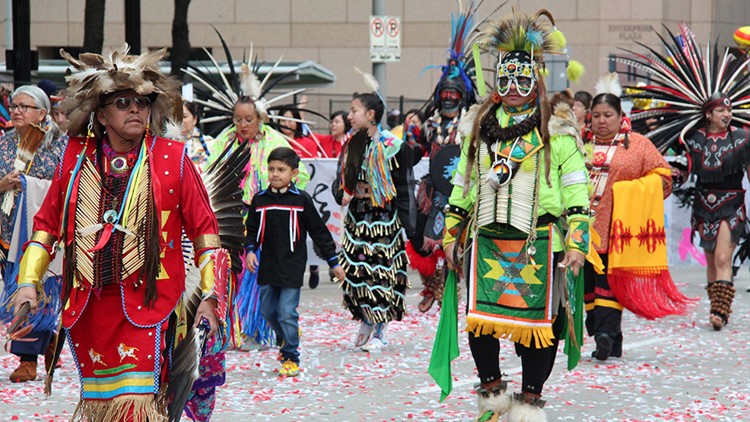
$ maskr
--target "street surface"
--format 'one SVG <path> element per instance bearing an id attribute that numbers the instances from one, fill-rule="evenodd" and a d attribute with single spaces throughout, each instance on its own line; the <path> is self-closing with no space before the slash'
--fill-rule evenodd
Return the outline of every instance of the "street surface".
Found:
<path id="1" fill-rule="evenodd" d="M 402 322 L 390 324 L 388 347 L 383 352 L 368 354 L 353 348 L 352 341 L 358 326 L 340 305 L 341 297 L 337 286 L 322 280 L 319 289 L 304 288 L 300 306 L 302 373 L 297 379 L 277 379 L 277 350 L 228 353 L 227 382 L 220 390 L 213 421 L 467 421 L 475 415 L 476 408 L 472 385 L 477 381 L 465 334 L 460 334 L 461 355 L 453 364 L 454 391 L 443 403 L 439 403 L 439 390 L 426 373 L 439 314 L 436 306 L 425 315 L 417 311 L 419 278 L 412 273 L 408 301 L 410 312 Z M 708 302 L 704 289 L 704 267 L 674 267 L 672 275 L 684 293 L 701 299 L 688 315 L 657 321 L 640 320 L 626 311 L 623 326 L 625 340 L 623 357 L 600 362 L 589 357 L 594 347 L 593 340 L 586 338 L 583 359 L 574 371 L 566 371 L 561 347 L 553 374 L 545 387 L 546 409 L 549 421 L 727 421 L 750 420 L 750 369 L 746 366 L 750 355 L 750 294 L 745 291 L 750 284 L 747 268 L 743 268 L 736 283 L 738 289 L 730 325 L 720 332 L 714 332 L 708 325 Z M 6 378 L 17 364 L 15 357 L 0 350 L 0 421 L 68 421 L 78 399 L 79 385 L 71 356 L 65 348 L 63 367 L 57 373 L 52 396 L 48 400 L 43 397 L 43 376 L 32 382 L 19 385 L 13 384 Z M 501 350 L 502 366 L 514 391 L 520 391 L 520 359 L 515 356 L 510 343 L 503 341 Z"/>

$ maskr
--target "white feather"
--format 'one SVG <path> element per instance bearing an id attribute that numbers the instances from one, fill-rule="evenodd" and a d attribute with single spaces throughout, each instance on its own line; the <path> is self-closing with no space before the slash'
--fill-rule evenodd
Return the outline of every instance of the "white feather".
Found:
<path id="1" fill-rule="evenodd" d="M 177 122 L 167 118 L 165 125 L 164 134 L 163 136 L 168 139 L 179 139 L 181 135 L 183 126 L 181 122 Z"/>
<path id="2" fill-rule="evenodd" d="M 305 90 L 306 89 L 303 88 L 299 89 L 282 94 L 271 99 L 266 100 L 266 105 L 271 105 L 283 99 L 296 95 L 305 91 Z"/>
<path id="3" fill-rule="evenodd" d="M 260 84 L 259 88 L 259 92 L 262 92 L 262 90 L 265 86 L 268 81 L 275 71 L 282 60 L 283 56 L 281 56 L 267 73 L 263 80 Z"/>
<path id="4" fill-rule="evenodd" d="M 620 97 L 622 94 L 622 90 L 617 73 L 612 72 L 607 74 L 600 78 L 595 87 L 597 94 L 608 93 Z"/>
<path id="5" fill-rule="evenodd" d="M 206 48 L 203 49 L 217 70 L 217 72 L 221 78 L 225 85 L 227 94 L 232 100 L 232 106 L 237 99 L 236 93 L 233 90 L 226 77 L 221 70 L 221 68 L 216 60 Z M 209 86 L 205 82 L 204 85 Z"/>
<path id="6" fill-rule="evenodd" d="M 365 86 L 372 92 L 378 92 L 380 87 L 378 82 L 372 74 L 364 72 L 358 68 L 359 67 L 354 66 L 354 70 L 362 76 Z"/>
<path id="7" fill-rule="evenodd" d="M 260 87 L 260 83 L 256 75 L 252 72 L 247 64 L 243 63 L 241 66 L 240 83 L 240 89 L 243 95 L 256 99 L 260 97 L 261 91 Z"/>

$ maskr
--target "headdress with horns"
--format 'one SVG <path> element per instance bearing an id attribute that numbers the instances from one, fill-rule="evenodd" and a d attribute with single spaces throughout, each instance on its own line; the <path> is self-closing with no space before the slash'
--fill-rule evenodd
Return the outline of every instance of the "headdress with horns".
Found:
<path id="1" fill-rule="evenodd" d="M 162 134 L 164 122 L 168 119 L 179 120 L 182 111 L 178 81 L 161 72 L 158 63 L 166 55 L 167 49 L 152 50 L 139 55 L 129 55 L 129 45 L 125 44 L 107 55 L 91 53 L 82 53 L 77 60 L 61 48 L 60 55 L 74 67 L 75 71 L 67 77 L 68 87 L 63 93 L 64 99 L 58 107 L 69 115 L 66 128 L 71 135 L 86 135 L 91 114 L 99 108 L 104 96 L 120 91 L 132 90 L 141 95 L 149 96 L 152 101 L 150 112 L 150 129 L 157 134 Z M 102 128 L 97 120 L 93 118 L 93 130 L 100 136 Z"/>

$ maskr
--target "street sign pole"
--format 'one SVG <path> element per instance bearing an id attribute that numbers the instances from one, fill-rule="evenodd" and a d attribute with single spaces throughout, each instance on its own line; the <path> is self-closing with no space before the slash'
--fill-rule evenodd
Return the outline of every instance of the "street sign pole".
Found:
<path id="1" fill-rule="evenodd" d="M 373 61 L 372 66 L 372 72 L 380 87 L 380 94 L 384 101 L 387 101 L 387 72 L 386 63 L 378 61 Z M 385 0 L 372 0 L 372 15 L 376 17 L 385 15 Z M 377 35 L 382 35 L 384 40 L 384 30 L 385 26 L 381 19 L 379 24 L 375 22 L 380 27 L 373 28 L 372 24 L 370 25 L 371 37 L 371 41 L 373 36 L 373 31 L 381 31 Z M 382 117 L 381 122 L 385 122 L 387 118 L 387 110 L 385 110 Z"/>

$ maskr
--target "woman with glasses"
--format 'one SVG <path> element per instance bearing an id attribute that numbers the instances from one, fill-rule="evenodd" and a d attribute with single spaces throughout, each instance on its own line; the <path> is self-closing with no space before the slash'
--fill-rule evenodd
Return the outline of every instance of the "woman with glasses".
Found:
<path id="1" fill-rule="evenodd" d="M 329 135 L 316 134 L 317 139 L 319 140 L 325 152 L 329 157 L 334 158 L 339 157 L 347 135 L 351 129 L 351 125 L 347 117 L 347 112 L 343 111 L 336 111 L 330 115 L 330 126 L 329 124 L 330 131 Z"/>
<path id="2" fill-rule="evenodd" d="M 61 137 L 61 133 L 49 114 L 51 107 L 49 97 L 40 88 L 33 86 L 23 86 L 15 90 L 9 107 L 13 128 L 0 139 L 0 172 L 3 176 L 0 180 L 0 193 L 23 191 L 23 196 L 15 203 L 9 215 L 0 211 L 0 264 L 5 284 L 5 305 L 17 287 L 15 277 L 15 273 L 20 256 L 20 247 L 30 237 L 28 232 L 21 233 L 21 227 L 31 228 L 32 220 L 49 187 L 56 167 L 60 160 L 67 141 L 67 137 Z M 12 382 L 24 382 L 34 380 L 37 375 L 37 357 L 45 352 L 56 330 L 56 315 L 44 320 L 35 320 L 37 328 L 26 337 L 35 339 L 35 341 L 12 341 L 10 352 L 20 357 L 20 364 L 9 377 Z M 41 137 L 41 143 L 36 150 L 30 152 L 28 145 L 32 137 Z M 51 277 L 46 280 L 50 288 L 59 283 L 59 277 Z M 20 171 L 15 166 L 16 160 L 20 158 L 26 168 Z M 9 320 L 12 316 L 5 312 L 4 319 Z M 18 220 L 22 220 L 22 227 L 14 224 Z M 51 314 L 56 314 L 53 305 L 50 310 Z M 19 151 L 19 145 L 24 149 L 26 153 Z M 56 273 L 60 272 L 59 264 Z"/>
<path id="3" fill-rule="evenodd" d="M 249 205 L 254 195 L 258 192 L 268 187 L 267 156 L 272 150 L 278 147 L 291 147 L 285 138 L 268 124 L 269 118 L 266 112 L 261 115 L 256 106 L 255 101 L 249 96 L 240 96 L 234 105 L 232 119 L 233 124 L 218 136 L 213 145 L 214 154 L 209 157 L 209 164 L 215 160 L 225 148 L 235 148 L 239 143 L 247 142 L 251 143 L 251 156 L 243 186 L 243 201 Z M 298 188 L 304 189 L 310 177 L 301 161 L 299 167 L 300 172 L 295 182 Z"/>

